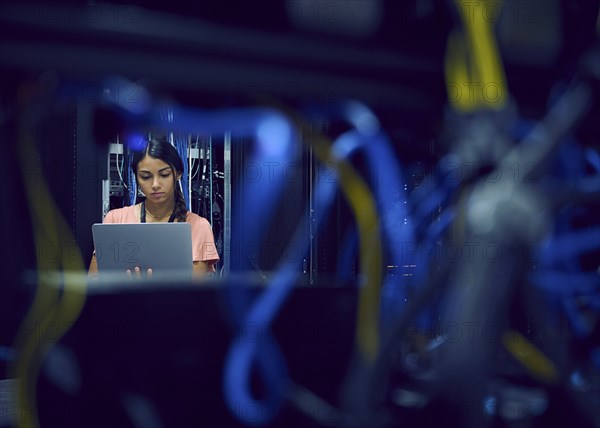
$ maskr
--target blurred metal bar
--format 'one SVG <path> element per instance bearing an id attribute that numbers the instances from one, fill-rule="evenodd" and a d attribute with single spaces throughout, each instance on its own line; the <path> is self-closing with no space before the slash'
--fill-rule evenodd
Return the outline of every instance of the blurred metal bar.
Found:
<path id="1" fill-rule="evenodd" d="M 109 74 L 120 74 L 131 80 L 146 79 L 161 86 L 189 91 L 201 90 L 221 95 L 246 95 L 253 98 L 258 94 L 289 97 L 295 100 L 331 100 L 335 98 L 357 98 L 374 105 L 402 107 L 416 111 L 429 110 L 445 95 L 442 76 L 442 61 L 376 48 L 308 37 L 245 30 L 211 24 L 201 20 L 140 9 L 134 20 L 116 19 L 118 7 L 111 5 L 98 5 L 97 16 L 86 16 L 90 9 L 37 4 L 30 7 L 4 3 L 0 8 L 0 23 L 3 28 L 3 36 L 0 40 L 0 67 L 41 71 L 51 69 L 69 76 L 97 78 Z"/>
<path id="2" fill-rule="evenodd" d="M 223 225 L 223 275 L 229 273 L 230 267 L 230 252 L 231 230 L 231 133 L 227 132 L 224 136 L 224 202 Z"/>

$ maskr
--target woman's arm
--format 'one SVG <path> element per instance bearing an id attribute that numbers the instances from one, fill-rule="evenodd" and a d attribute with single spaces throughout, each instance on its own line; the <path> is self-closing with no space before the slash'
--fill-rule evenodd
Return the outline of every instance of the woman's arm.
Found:
<path id="1" fill-rule="evenodd" d="M 204 276 L 209 273 L 215 272 L 214 264 L 218 262 L 219 258 L 214 241 L 214 238 L 210 224 L 205 218 L 193 213 L 188 213 L 188 221 L 192 226 L 192 243 L 194 266 L 193 265 L 194 278 Z"/>
<path id="2" fill-rule="evenodd" d="M 99 275 L 96 256 L 94 250 L 90 263 L 88 271 L 88 278 L 98 278 Z M 123 209 L 118 209 L 116 210 L 110 210 L 103 219 L 102 223 L 117 223 L 114 216 L 116 212 L 123 212 Z"/>
<path id="3" fill-rule="evenodd" d="M 97 278 L 98 276 L 98 271 L 97 262 L 95 254 L 93 254 L 92 257 L 88 271 L 88 277 L 91 278 Z"/>
<path id="4" fill-rule="evenodd" d="M 193 264 L 193 278 L 200 278 L 205 276 L 208 272 L 209 265 L 208 262 L 204 261 L 194 261 Z"/>

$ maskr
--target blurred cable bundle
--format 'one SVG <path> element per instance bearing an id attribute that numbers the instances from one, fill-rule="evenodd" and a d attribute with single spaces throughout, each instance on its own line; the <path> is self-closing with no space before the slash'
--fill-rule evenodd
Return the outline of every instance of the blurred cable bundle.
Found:
<path id="1" fill-rule="evenodd" d="M 104 73 L 104 64 L 92 75 L 83 67 L 32 81 L 18 78 L 17 109 L 3 103 L 4 121 L 14 120 L 19 147 L 15 156 L 22 171 L 36 244 L 76 240 L 49 188 L 40 186 L 28 172 L 39 170 L 33 140 L 38 120 L 49 113 L 51 103 L 82 101 L 93 113 L 93 137 L 116 154 L 107 169 L 116 172 L 120 183 L 113 192 L 125 204 L 136 203 L 135 180 L 126 164 L 146 133 L 165 132 L 186 163 L 181 187 L 189 208 L 211 220 L 227 273 L 249 280 L 258 272 L 262 282 L 258 295 L 230 292 L 225 306 L 235 325 L 220 375 L 223 401 L 239 425 L 272 426 L 290 405 L 317 426 L 386 428 L 435 424 L 460 427 L 531 427 L 564 426 L 600 427 L 597 410 L 600 399 L 600 151 L 597 122 L 599 87 L 600 17 L 596 3 L 593 37 L 568 64 L 531 108 L 524 98 L 521 82 L 507 71 L 504 61 L 541 70 L 559 59 L 561 35 L 553 32 L 576 5 L 549 1 L 545 14 L 536 15 L 520 2 L 490 2 L 448 1 L 439 6 L 424 0 L 415 0 L 402 7 L 376 1 L 364 11 L 373 21 L 352 37 L 372 37 L 382 8 L 406 8 L 407 16 L 431 23 L 444 16 L 444 53 L 429 63 L 419 56 L 370 73 L 370 81 L 346 70 L 331 86 L 331 97 L 290 96 L 289 88 L 253 92 L 240 103 L 212 100 L 206 82 L 198 83 L 170 56 L 174 75 L 157 65 L 153 79 L 131 81 L 121 75 L 136 74 L 136 65 L 115 60 L 121 74 Z M 297 284 L 308 277 L 308 285 L 340 284 L 358 289 L 358 304 L 351 328 L 355 337 L 354 353 L 336 402 L 329 402 L 292 377 L 283 350 L 270 331 Z M 76 251 L 74 260 L 36 258 L 33 302 L 12 345 L 1 343 L 2 358 L 10 361 L 7 377 L 21 379 L 15 396 L 30 418 L 20 419 L 18 426 L 37 426 L 36 381 L 51 346 L 21 335 L 35 326 L 74 325 L 85 303 L 82 253 Z M 276 61 L 265 52 L 275 47 L 258 37 L 251 43 L 257 58 L 269 57 L 270 76 L 282 71 L 307 72 L 300 79 L 304 84 L 322 75 L 308 73 L 306 63 L 313 53 L 333 77 L 339 67 L 313 49 L 298 50 L 297 70 L 288 71 L 294 59 Z M 188 34 L 201 39 L 219 28 L 199 26 L 189 33 L 173 31 L 184 54 L 205 58 L 208 77 L 222 76 L 221 57 L 211 46 L 193 44 Z M 427 172 L 410 175 L 423 160 L 423 149 L 399 141 L 421 123 L 408 123 L 421 109 L 440 117 L 415 137 L 421 146 L 435 127 L 435 150 L 429 150 Z M 340 6 L 337 1 L 311 9 L 307 2 L 286 2 L 286 12 L 301 31 L 323 31 L 321 25 L 309 25 L 299 15 L 311 11 L 327 18 Z M 282 211 L 293 228 L 275 232 L 295 253 L 276 250 L 276 260 L 266 268 L 260 256 Z M 404 78 L 408 87 L 434 63 L 440 80 L 417 92 L 390 83 L 398 69 L 411 70 Z M 8 6 L 7 20 L 57 30 L 56 22 L 31 22 L 31 15 Z M 190 98 L 181 88 L 173 90 L 180 98 L 164 96 L 163 90 L 183 83 L 200 86 L 208 101 Z M 231 143 L 242 146 L 237 181 L 230 178 Z M 302 186 L 290 189 L 285 167 L 301 165 Z M 396 100 L 407 112 L 400 117 L 387 91 L 414 95 L 413 103 Z M 247 341 L 242 326 L 267 326 L 260 340 Z M 109 24 L 101 17 L 87 34 L 91 43 L 100 43 L 95 32 Z M 135 104 L 113 94 L 116 87 L 137 95 Z M 74 18 L 64 26 L 66 33 L 90 24 Z M 244 77 L 249 81 L 261 74 L 255 58 Z M 363 53 L 374 64 L 385 64 L 385 53 Z M 303 197 L 293 215 L 281 207 L 292 206 L 300 187 Z M 149 9 L 142 14 L 151 23 L 161 17 Z M 533 16 L 538 18 L 528 34 L 522 24 Z M 58 289 L 45 275 L 60 272 Z M 181 16 L 170 16 L 172 26 L 186 25 Z M 25 57 L 4 60 L 17 69 Z M 233 30 L 223 45 L 241 40 Z M 0 51 L 8 55 L 14 47 L 7 41 Z M 118 22 L 110 22 L 113 32 L 125 31 Z M 355 61 L 339 51 L 340 63 Z M 254 384 L 257 373 L 263 394 L 258 394 Z M 259 166 L 264 176 L 247 176 Z M 240 402 L 255 411 L 239 412 Z M 340 24 L 336 31 L 347 33 L 350 28 Z M 318 271 L 329 262 L 333 272 Z M 317 256 L 326 248 L 327 262 Z M 334 235 L 340 242 L 327 242 Z"/>

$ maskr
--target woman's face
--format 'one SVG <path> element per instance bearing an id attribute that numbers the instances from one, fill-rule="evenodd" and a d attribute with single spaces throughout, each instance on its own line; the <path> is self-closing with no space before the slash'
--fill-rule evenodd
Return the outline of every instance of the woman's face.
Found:
<path id="1" fill-rule="evenodd" d="M 146 196 L 148 200 L 154 203 L 160 204 L 165 202 L 174 200 L 175 181 L 180 179 L 181 173 L 174 177 L 172 168 L 167 163 L 159 159 L 147 155 L 138 163 L 137 174 L 137 181 L 142 193 Z"/>

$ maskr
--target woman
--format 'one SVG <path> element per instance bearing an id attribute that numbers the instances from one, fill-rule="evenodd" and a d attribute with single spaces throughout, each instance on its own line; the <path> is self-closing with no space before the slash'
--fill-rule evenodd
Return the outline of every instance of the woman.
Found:
<path id="1" fill-rule="evenodd" d="M 135 153 L 131 167 L 133 168 L 139 188 L 146 197 L 143 201 L 135 205 L 109 211 L 104 219 L 105 223 L 181 222 L 185 221 L 191 224 L 193 262 L 193 269 L 194 277 L 199 277 L 211 272 L 215 272 L 215 265 L 219 260 L 215 245 L 211 226 L 206 219 L 187 210 L 184 198 L 178 183 L 183 170 L 183 163 L 176 149 L 164 139 L 151 139 L 143 151 Z M 91 261 L 89 271 L 90 276 L 98 276 L 97 261 L 94 253 Z M 140 269 L 136 267 L 134 272 L 126 272 L 130 275 L 141 277 Z M 152 276 L 152 270 L 148 268 L 148 276 Z"/>

